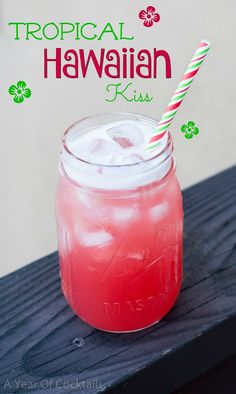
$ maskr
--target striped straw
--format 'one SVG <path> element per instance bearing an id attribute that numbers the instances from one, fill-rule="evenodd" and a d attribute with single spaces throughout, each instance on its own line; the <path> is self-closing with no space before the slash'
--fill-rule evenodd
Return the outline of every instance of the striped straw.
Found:
<path id="1" fill-rule="evenodd" d="M 148 151 L 154 150 L 160 143 L 161 138 L 164 136 L 174 117 L 183 100 L 189 89 L 193 81 L 211 46 L 209 42 L 202 39 L 188 67 L 185 72 L 183 77 L 169 103 L 165 111 L 162 116 L 155 133 L 150 140 L 146 148 L 147 152 Z"/>

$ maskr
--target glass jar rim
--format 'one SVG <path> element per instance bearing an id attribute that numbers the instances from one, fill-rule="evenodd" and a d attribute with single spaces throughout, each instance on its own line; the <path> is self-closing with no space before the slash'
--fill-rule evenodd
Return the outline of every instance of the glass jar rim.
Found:
<path id="1" fill-rule="evenodd" d="M 117 189 L 137 188 L 164 178 L 172 167 L 173 159 L 172 161 L 173 145 L 172 138 L 169 132 L 167 132 L 167 137 L 160 150 L 157 149 L 157 154 L 153 151 L 151 155 L 143 160 L 132 163 L 122 164 L 114 164 L 110 163 L 106 164 L 93 162 L 85 159 L 79 155 L 77 151 L 75 152 L 69 147 L 69 143 L 82 135 L 92 130 L 109 123 L 122 120 L 129 121 L 134 120 L 153 127 L 157 127 L 158 122 L 155 118 L 131 112 L 113 112 L 111 113 L 105 113 L 86 117 L 76 122 L 66 130 L 62 138 L 61 155 L 61 166 L 66 175 L 73 181 L 79 184 L 97 188 L 118 190 Z"/>
<path id="2" fill-rule="evenodd" d="M 171 153 L 173 150 L 173 143 L 171 135 L 169 132 L 167 132 L 168 138 L 167 144 L 163 147 L 164 148 L 155 155 L 138 162 L 122 164 L 110 164 L 112 163 L 105 164 L 88 161 L 76 154 L 69 148 L 67 139 L 70 135 L 70 134 L 76 126 L 87 120 L 101 118 L 105 116 L 131 116 L 129 115 L 141 117 L 145 119 L 149 119 L 153 121 L 158 125 L 158 121 L 154 117 L 143 115 L 133 112 L 108 112 L 110 113 L 105 113 L 94 115 L 87 116 L 78 121 L 74 122 L 71 126 L 69 126 L 63 135 L 62 140 L 62 144 L 67 153 L 76 160 L 85 164 L 94 166 L 99 167 L 110 167 L 108 168 L 117 167 L 127 167 L 136 166 L 140 164 L 154 160 L 162 155 L 165 150 L 171 147 Z"/>

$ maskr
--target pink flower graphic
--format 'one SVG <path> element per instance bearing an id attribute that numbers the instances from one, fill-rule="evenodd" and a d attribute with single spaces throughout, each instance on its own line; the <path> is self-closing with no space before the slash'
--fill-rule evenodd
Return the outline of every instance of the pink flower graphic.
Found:
<path id="1" fill-rule="evenodd" d="M 145 27 L 149 27 L 153 26 L 154 22 L 156 23 L 159 22 L 160 18 L 160 15 L 154 11 L 156 11 L 156 9 L 152 6 L 148 6 L 146 10 L 141 10 L 139 13 L 139 18 L 145 21 L 143 23 Z"/>

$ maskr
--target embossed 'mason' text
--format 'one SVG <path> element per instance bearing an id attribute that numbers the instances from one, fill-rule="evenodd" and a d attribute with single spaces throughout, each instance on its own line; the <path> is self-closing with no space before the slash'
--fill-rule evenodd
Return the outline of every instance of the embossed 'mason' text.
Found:
<path id="1" fill-rule="evenodd" d="M 130 301 L 114 302 L 104 302 L 104 311 L 106 314 L 110 314 L 115 315 L 124 312 L 129 312 L 127 313 L 143 311 L 144 309 L 156 307 L 157 303 L 157 296 L 151 296 L 145 299 L 139 299 Z"/>

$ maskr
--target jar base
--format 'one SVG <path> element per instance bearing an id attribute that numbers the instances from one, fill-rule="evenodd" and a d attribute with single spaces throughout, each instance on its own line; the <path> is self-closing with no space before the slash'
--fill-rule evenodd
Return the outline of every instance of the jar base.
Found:
<path id="1" fill-rule="evenodd" d="M 159 323 L 161 321 L 159 320 L 156 321 L 148 325 L 137 329 L 129 330 L 125 331 L 127 330 L 119 330 L 117 331 L 101 329 L 96 327 L 97 330 L 98 328 L 98 330 L 106 332 L 111 333 L 121 334 L 132 333 L 144 330 Z"/>
<path id="2" fill-rule="evenodd" d="M 106 332 L 108 333 L 121 334 L 132 333 L 144 330 L 157 324 L 170 312 L 176 303 L 179 293 L 180 289 L 179 287 L 179 291 L 178 291 L 174 300 L 167 310 L 165 314 L 164 314 L 157 320 L 149 324 L 142 327 L 128 330 L 111 330 L 103 328 L 101 328 L 90 322 L 79 313 L 78 314 L 72 306 L 62 288 L 62 290 L 66 300 L 70 307 L 78 318 L 79 318 L 85 323 L 91 327 L 92 327 L 100 331 Z"/>

